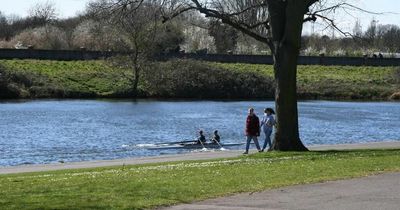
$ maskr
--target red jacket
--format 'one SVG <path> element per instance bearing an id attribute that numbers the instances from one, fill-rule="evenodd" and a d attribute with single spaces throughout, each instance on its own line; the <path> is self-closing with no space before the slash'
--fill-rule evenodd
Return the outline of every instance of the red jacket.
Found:
<path id="1" fill-rule="evenodd" d="M 246 128 L 245 130 L 246 136 L 260 136 L 260 128 L 259 119 L 255 114 L 252 116 L 248 115 L 246 121 Z"/>

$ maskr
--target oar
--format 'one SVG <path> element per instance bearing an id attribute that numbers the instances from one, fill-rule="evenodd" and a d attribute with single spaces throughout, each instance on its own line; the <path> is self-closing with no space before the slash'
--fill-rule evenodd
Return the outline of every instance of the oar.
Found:
<path id="1" fill-rule="evenodd" d="M 207 148 L 206 148 L 201 140 L 198 140 L 203 147 L 202 151 L 203 150 L 207 150 Z"/>
<path id="2" fill-rule="evenodd" d="M 220 147 L 221 150 L 227 150 L 224 148 L 223 147 L 218 141 L 215 141 Z"/>

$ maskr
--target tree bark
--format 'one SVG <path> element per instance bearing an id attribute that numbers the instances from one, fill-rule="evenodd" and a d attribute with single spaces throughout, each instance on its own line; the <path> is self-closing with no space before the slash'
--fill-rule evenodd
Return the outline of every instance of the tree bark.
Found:
<path id="1" fill-rule="evenodd" d="M 139 47 L 137 39 L 138 37 L 136 33 L 135 33 L 133 37 L 134 44 L 135 50 L 132 60 L 134 77 L 133 84 L 133 89 L 132 94 L 133 92 L 133 96 L 135 99 L 138 95 L 138 84 L 140 80 L 140 73 L 139 54 Z"/>
<path id="2" fill-rule="evenodd" d="M 135 99 L 138 95 L 138 84 L 140 80 L 140 68 L 138 62 L 137 64 L 138 60 L 136 58 L 133 65 L 134 80 L 133 78 L 132 91 L 133 97 L 135 97 Z"/>
<path id="3" fill-rule="evenodd" d="M 269 6 L 270 18 L 273 47 L 274 69 L 276 86 L 275 101 L 277 121 L 277 126 L 273 144 L 270 150 L 289 151 L 308 151 L 301 141 L 299 135 L 297 99 L 297 61 L 301 44 L 301 36 L 304 14 L 308 6 L 307 1 L 297 0 L 291 0 L 281 1 L 269 0 Z"/>
<path id="4" fill-rule="evenodd" d="M 276 85 L 275 102 L 277 118 L 277 124 L 274 142 L 271 148 L 272 150 L 289 151 L 306 151 L 308 150 L 301 141 L 299 135 L 298 119 L 297 98 L 296 78 L 297 64 L 297 60 L 298 54 L 296 50 L 286 44 L 280 48 L 278 52 L 274 56 L 275 63 L 274 65 Z"/>
<path id="5" fill-rule="evenodd" d="M 133 97 L 135 97 L 135 99 L 138 95 L 138 85 L 140 77 L 139 69 L 136 67 L 135 66 L 134 74 L 135 76 L 133 84 Z"/>

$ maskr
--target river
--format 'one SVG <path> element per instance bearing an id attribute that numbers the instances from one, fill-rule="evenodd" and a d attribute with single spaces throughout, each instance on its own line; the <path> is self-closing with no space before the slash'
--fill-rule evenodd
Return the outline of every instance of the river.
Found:
<path id="1" fill-rule="evenodd" d="M 244 127 L 246 114 L 249 107 L 254 107 L 260 117 L 264 107 L 273 107 L 273 101 L 165 101 L 143 100 L 133 101 L 115 100 L 35 100 L 33 101 L 12 101 L 0 102 L 0 166 L 9 166 L 25 164 L 41 164 L 61 162 L 113 159 L 132 157 L 154 156 L 164 154 L 173 154 L 192 151 L 186 150 L 149 150 L 140 145 L 194 139 L 199 129 L 205 130 L 206 136 L 210 137 L 213 130 L 218 129 L 223 143 L 235 143 L 244 142 Z M 387 141 L 400 141 L 400 103 L 390 102 L 346 102 L 324 101 L 304 101 L 299 103 L 300 136 L 306 145 L 327 144 L 357 143 Z M 231 149 L 244 149 L 239 147 Z"/>

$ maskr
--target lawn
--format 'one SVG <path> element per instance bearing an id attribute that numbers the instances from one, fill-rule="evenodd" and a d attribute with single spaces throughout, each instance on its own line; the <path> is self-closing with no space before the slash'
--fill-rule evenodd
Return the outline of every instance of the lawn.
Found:
<path id="1" fill-rule="evenodd" d="M 243 156 L 237 158 L 202 161 L 193 161 L 127 166 L 47 172 L 7 175 L 0 175 L 0 206 L 4 209 L 139 209 L 184 203 L 237 193 L 258 191 L 286 186 L 365 176 L 385 172 L 400 171 L 400 150 L 356 150 L 348 151 L 306 152 L 301 153 L 291 152 L 274 152 Z"/>

